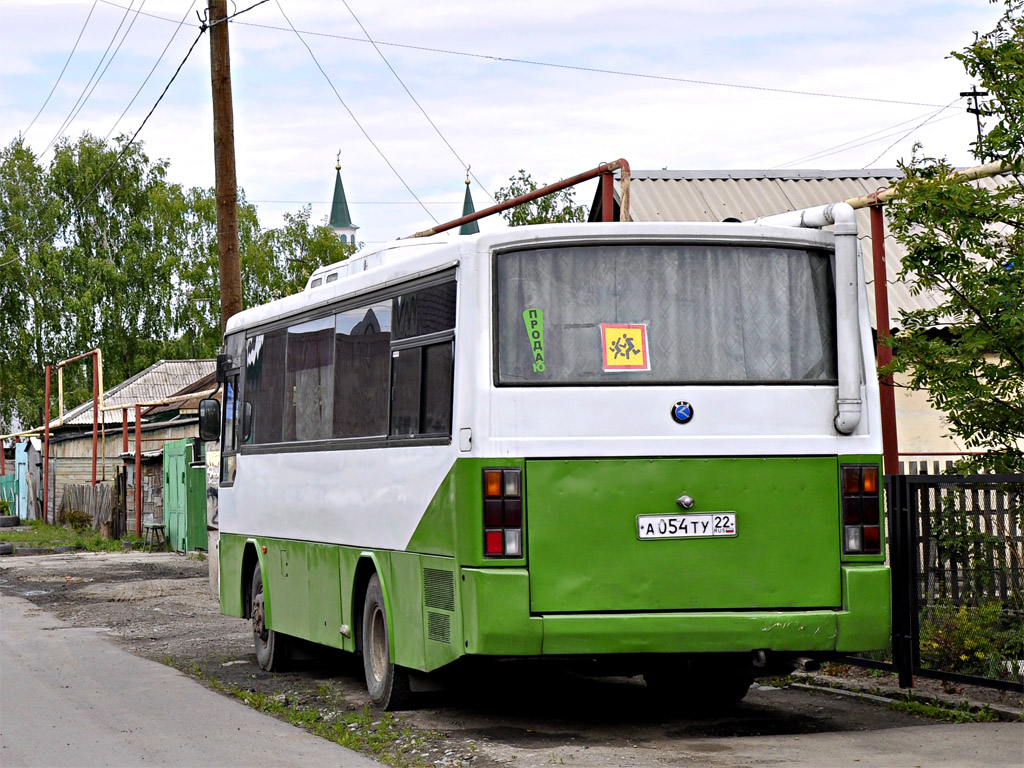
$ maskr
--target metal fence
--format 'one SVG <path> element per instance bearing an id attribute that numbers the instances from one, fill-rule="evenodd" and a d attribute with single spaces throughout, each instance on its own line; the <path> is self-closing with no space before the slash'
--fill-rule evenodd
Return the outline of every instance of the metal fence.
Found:
<path id="1" fill-rule="evenodd" d="M 892 570 L 893 630 L 891 651 L 884 661 L 856 658 L 857 663 L 898 671 L 901 686 L 911 687 L 914 675 L 1024 692 L 1024 475 L 922 475 L 886 475 L 886 491 L 889 531 L 889 559 Z"/>

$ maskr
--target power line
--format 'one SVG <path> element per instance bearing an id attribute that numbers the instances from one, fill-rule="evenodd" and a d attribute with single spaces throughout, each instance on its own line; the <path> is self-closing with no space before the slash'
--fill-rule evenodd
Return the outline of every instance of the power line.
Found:
<path id="1" fill-rule="evenodd" d="M 76 39 L 75 43 L 64 64 L 62 69 L 44 102 L 22 135 L 26 135 L 44 110 L 63 76 L 75 52 L 99 0 L 94 0 L 86 19 Z"/>
<path id="2" fill-rule="evenodd" d="M 933 112 L 929 112 L 855 138 L 834 146 L 811 153 L 775 166 L 775 168 L 781 169 L 815 160 L 886 139 L 896 134 L 893 130 L 933 114 Z M 948 115 L 946 119 L 959 115 Z"/>
<path id="3" fill-rule="evenodd" d="M 197 45 L 203 34 L 208 27 L 204 24 L 199 33 L 158 98 L 138 128 L 126 142 L 120 151 L 88 193 L 82 197 L 82 203 L 72 203 L 75 214 L 79 213 L 82 205 L 86 199 L 91 197 L 125 154 L 157 108 Z M 59 233 L 62 227 L 69 223 L 70 219 L 61 223 L 46 239 L 51 240 Z M 0 264 L 0 267 L 18 260 L 16 258 Z"/>
<path id="4" fill-rule="evenodd" d="M 931 107 L 936 108 L 944 105 L 931 103 L 838 94 L 763 86 L 749 85 L 681 77 L 614 70 L 498 56 L 409 44 L 369 40 L 362 38 L 315 31 L 301 31 L 302 35 L 315 36 L 361 43 L 369 42 L 376 45 L 408 49 L 448 55 L 483 59 L 492 61 L 571 70 L 636 78 L 649 79 L 717 87 L 733 88 L 814 97 L 870 102 L 897 105 Z M 301 32 L 294 28 L 290 30 L 276 26 L 251 22 L 236 22 L 243 25 L 272 30 Z M 152 14 L 145 14 L 167 22 L 177 23 L 172 19 Z M 110 0 L 99 0 L 104 3 L 116 7 L 124 7 Z"/>
<path id="5" fill-rule="evenodd" d="M 168 82 L 151 108 L 137 129 L 125 143 L 118 154 L 87 194 L 83 196 L 82 201 L 92 196 L 113 169 L 125 154 L 155 111 L 158 106 L 190 57 L 203 34 L 210 26 L 204 20 L 198 34 Z M 250 10 L 268 1 L 269 0 L 261 0 L 255 4 L 217 22 L 226 21 Z M 52 240 L 68 222 L 64 221 L 45 239 Z M 73 204 L 74 212 L 79 212 L 82 204 Z M 0 266 L 4 266 L 19 259 L 15 258 L 1 263 Z"/>
<path id="6" fill-rule="evenodd" d="M 60 137 L 77 114 L 76 109 L 81 103 L 84 107 L 83 97 L 88 100 L 87 92 L 92 84 L 105 60 L 132 8 L 130 4 L 125 11 L 119 24 L 93 72 L 71 110 L 54 135 L 40 154 L 40 157 L 46 153 Z"/>
<path id="7" fill-rule="evenodd" d="M 177 25 L 173 34 L 144 80 L 134 95 L 117 120 L 104 137 L 104 142 L 108 139 L 140 94 L 153 74 L 184 24 L 185 19 L 191 11 L 195 4 L 196 0 L 192 0 L 192 2 L 182 18 L 181 23 Z"/>
<path id="8" fill-rule="evenodd" d="M 959 100 L 960 96 L 941 109 L 932 114 L 919 124 L 912 128 L 891 144 L 870 162 L 862 168 L 866 168 L 876 162 L 887 152 L 899 143 L 932 120 Z"/>
<path id="9" fill-rule="evenodd" d="M 320 64 L 312 50 L 298 30 L 294 26 L 280 4 L 279 0 L 275 0 L 280 11 L 299 40 L 308 51 L 315 64 L 328 83 L 337 98 L 367 140 L 374 148 L 420 206 L 435 223 L 439 223 L 437 220 L 404 179 L 380 148 L 373 140 L 340 95 L 327 73 Z"/>
<path id="10" fill-rule="evenodd" d="M 493 197 L 475 175 L 471 172 L 470 167 L 460 156 L 448 140 L 436 125 L 393 67 L 368 32 L 365 27 L 348 4 L 347 0 L 341 0 L 366 37 L 385 64 L 392 73 L 434 130 L 466 171 L 468 175 L 472 177 L 492 202 L 496 202 Z"/>

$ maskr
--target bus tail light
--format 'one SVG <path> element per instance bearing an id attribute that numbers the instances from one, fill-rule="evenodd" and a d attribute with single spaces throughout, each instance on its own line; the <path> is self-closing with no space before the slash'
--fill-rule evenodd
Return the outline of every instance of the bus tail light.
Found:
<path id="1" fill-rule="evenodd" d="M 843 550 L 846 555 L 873 554 L 881 554 L 881 534 L 879 480 L 879 467 L 875 465 L 842 465 L 841 472 L 843 530 Z"/>
<path id="2" fill-rule="evenodd" d="M 486 557 L 523 558 L 523 519 L 522 470 L 518 468 L 489 468 L 483 470 L 484 553 Z"/>

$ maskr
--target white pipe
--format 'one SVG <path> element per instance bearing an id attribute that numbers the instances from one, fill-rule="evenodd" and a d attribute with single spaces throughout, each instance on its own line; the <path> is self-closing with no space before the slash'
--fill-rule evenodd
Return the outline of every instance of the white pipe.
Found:
<path id="1" fill-rule="evenodd" d="M 857 232 L 856 214 L 852 206 L 844 202 L 837 202 L 811 208 L 757 218 L 752 222 L 761 225 L 818 228 L 834 224 L 835 246 L 835 263 L 838 384 L 837 411 L 834 423 L 836 430 L 843 434 L 852 434 L 859 424 L 862 413 L 859 337 L 858 305 Z"/>

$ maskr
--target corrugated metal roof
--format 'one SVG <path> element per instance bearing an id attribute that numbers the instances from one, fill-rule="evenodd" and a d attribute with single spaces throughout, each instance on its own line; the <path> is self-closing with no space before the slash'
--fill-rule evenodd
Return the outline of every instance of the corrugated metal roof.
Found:
<path id="1" fill-rule="evenodd" d="M 104 394 L 104 406 L 127 405 L 158 400 L 171 396 L 204 377 L 214 373 L 216 361 L 209 359 L 192 359 L 188 360 L 162 360 L 108 390 Z M 70 410 L 65 415 L 63 425 L 91 425 L 93 420 L 91 400 Z M 117 411 L 108 411 L 100 417 L 107 424 L 120 424 L 122 420 L 121 413 Z M 58 424 L 55 418 L 51 423 L 51 428 Z M 134 422 L 134 413 L 130 412 L 130 421 Z"/>
<path id="2" fill-rule="evenodd" d="M 870 169 L 855 171 L 836 171 L 797 170 L 791 171 L 730 170 L 717 171 L 631 171 L 630 216 L 633 221 L 721 221 L 730 217 L 745 221 L 761 216 L 795 210 L 866 195 L 892 186 L 904 174 L 896 169 Z M 941 294 L 930 292 L 914 294 L 908 284 L 898 279 L 905 250 L 892 236 L 886 235 L 886 263 L 891 325 L 899 326 L 899 311 L 937 307 L 941 302 Z M 866 276 L 870 287 L 873 283 L 869 210 L 861 209 L 857 213 Z M 973 183 L 991 189 L 1000 186 L 1001 176 L 981 179 Z M 600 200 L 600 188 L 594 200 L 591 218 L 595 219 Z M 869 301 L 869 315 L 875 328 L 874 301 Z M 615 188 L 617 203 L 619 190 Z"/>

